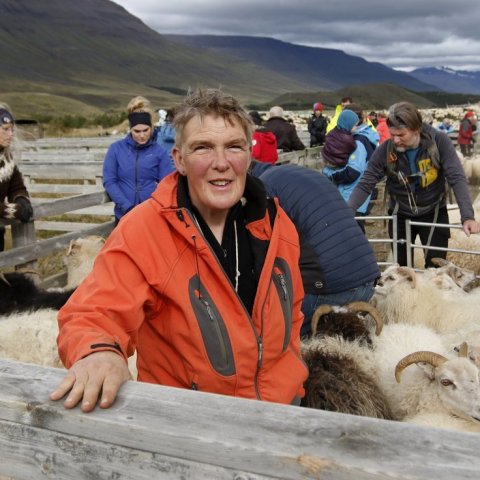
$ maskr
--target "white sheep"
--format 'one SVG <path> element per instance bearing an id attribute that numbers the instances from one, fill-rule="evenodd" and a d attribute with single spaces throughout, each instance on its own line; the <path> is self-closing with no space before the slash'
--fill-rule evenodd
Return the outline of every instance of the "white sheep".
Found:
<path id="1" fill-rule="evenodd" d="M 391 324 L 385 326 L 380 336 L 373 339 L 374 360 L 377 367 L 376 371 L 378 383 L 386 398 L 395 419 L 421 423 L 425 423 L 427 417 L 435 417 L 438 423 L 431 426 L 472 430 L 480 425 L 480 391 L 479 372 L 477 366 L 465 356 L 465 350 L 457 357 L 445 351 L 442 340 L 438 334 L 428 327 L 417 325 Z M 451 420 L 457 416 L 469 424 L 465 428 Z"/>
<path id="2" fill-rule="evenodd" d="M 384 323 L 405 323 L 428 326 L 441 333 L 453 332 L 464 327 L 480 328 L 480 295 L 473 295 L 465 293 L 450 279 L 450 285 L 452 290 L 440 289 L 438 283 L 449 283 L 448 277 L 427 277 L 422 280 L 422 274 L 417 274 L 411 268 L 394 265 L 384 271 L 376 287 L 372 301 L 382 316 Z"/>
<path id="3" fill-rule="evenodd" d="M 7 358 L 23 362 L 56 367 L 62 367 L 58 354 L 56 339 L 58 334 L 57 310 L 44 308 L 34 311 L 29 310 L 8 315 L 0 316 L 0 358 Z M 96 256 L 104 244 L 104 238 L 95 236 L 90 236 L 72 241 L 67 252 L 66 261 L 68 269 L 68 283 L 71 288 L 76 287 L 91 270 Z M 132 375 L 136 378 L 135 358 L 129 359 L 129 368 L 133 371 Z"/>

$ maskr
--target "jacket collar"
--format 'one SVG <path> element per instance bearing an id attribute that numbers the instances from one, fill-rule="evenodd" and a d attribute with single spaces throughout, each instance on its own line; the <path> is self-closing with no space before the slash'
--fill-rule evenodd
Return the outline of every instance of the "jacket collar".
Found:
<path id="1" fill-rule="evenodd" d="M 262 182 L 248 173 L 247 175 L 244 193 L 241 201 L 239 201 L 237 205 L 243 204 L 244 208 L 244 214 L 247 223 L 262 219 L 264 217 L 267 206 L 266 191 Z M 187 209 L 192 211 L 192 205 L 188 190 L 188 183 L 186 177 L 182 176 L 178 174 L 174 174 L 177 178 L 177 183 L 176 202 L 178 207 Z"/>

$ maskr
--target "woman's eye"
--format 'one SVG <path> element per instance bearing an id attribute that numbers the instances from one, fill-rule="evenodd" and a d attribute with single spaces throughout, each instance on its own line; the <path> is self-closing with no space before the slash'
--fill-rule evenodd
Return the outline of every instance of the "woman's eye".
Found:
<path id="1" fill-rule="evenodd" d="M 243 145 L 231 145 L 229 148 L 230 151 L 239 152 L 245 151 Z"/>
<path id="2" fill-rule="evenodd" d="M 193 151 L 197 153 L 201 153 L 210 150 L 208 149 L 210 148 L 205 145 L 199 145 L 194 147 Z"/>

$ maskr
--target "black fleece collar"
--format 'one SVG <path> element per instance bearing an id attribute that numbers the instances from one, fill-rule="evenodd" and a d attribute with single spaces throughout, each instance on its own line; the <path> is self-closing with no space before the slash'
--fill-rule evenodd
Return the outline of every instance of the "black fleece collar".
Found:
<path id="1" fill-rule="evenodd" d="M 267 196 L 265 188 L 262 182 L 258 179 L 247 173 L 244 195 L 246 202 L 243 209 L 246 222 L 249 223 L 264 218 L 267 206 Z M 177 203 L 179 207 L 186 208 L 191 211 L 193 206 L 189 194 L 187 177 L 179 175 L 177 194 Z M 240 200 L 233 208 L 241 204 Z"/>

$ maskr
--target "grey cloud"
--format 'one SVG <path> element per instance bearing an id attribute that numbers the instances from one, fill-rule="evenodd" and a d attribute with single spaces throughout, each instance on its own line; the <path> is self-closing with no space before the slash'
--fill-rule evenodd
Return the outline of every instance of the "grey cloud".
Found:
<path id="1" fill-rule="evenodd" d="M 480 38 L 478 34 L 478 20 L 480 16 L 480 2 L 476 0 L 464 0 L 460 3 L 447 0 L 437 0 L 433 2 L 423 2 L 416 0 L 403 0 L 399 2 L 384 0 L 317 0 L 276 0 L 259 2 L 255 0 L 242 0 L 226 2 L 222 0 L 176 0 L 172 2 L 159 2 L 155 0 L 114 0 L 160 33 L 236 35 L 246 35 L 270 37 L 289 42 L 311 46 L 340 49 L 352 55 L 358 55 L 370 61 L 377 61 L 396 68 L 444 65 L 459 68 L 466 66 L 480 70 Z"/>

